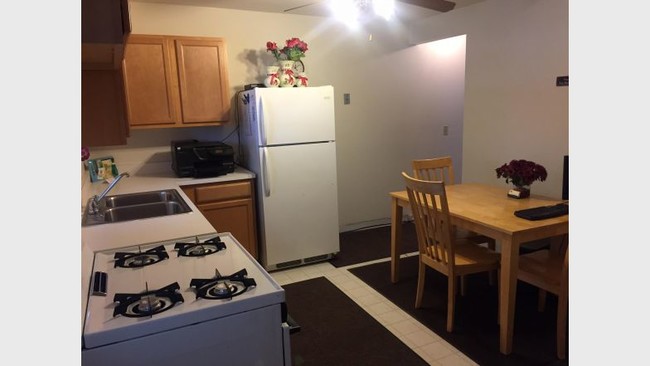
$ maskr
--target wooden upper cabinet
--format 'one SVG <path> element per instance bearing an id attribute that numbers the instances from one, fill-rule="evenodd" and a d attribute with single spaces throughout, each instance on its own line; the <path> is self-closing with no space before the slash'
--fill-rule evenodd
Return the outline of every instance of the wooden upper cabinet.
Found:
<path id="1" fill-rule="evenodd" d="M 125 92 L 127 103 L 127 112 L 129 125 L 133 127 L 144 126 L 173 126 L 179 121 L 180 110 L 177 79 L 174 74 L 176 69 L 170 50 L 170 44 L 171 40 L 161 36 L 141 36 L 131 35 L 128 40 L 123 69 Z"/>
<path id="2" fill-rule="evenodd" d="M 225 42 L 222 38 L 168 36 L 147 35 L 131 35 L 127 42 L 123 68 L 128 120 L 131 128 L 154 128 L 217 125 L 228 121 L 230 113 L 229 83 L 227 73 Z"/>
<path id="3" fill-rule="evenodd" d="M 120 145 L 126 144 L 129 132 L 125 111 L 125 101 L 121 68 L 123 60 L 124 42 L 131 29 L 129 13 L 129 5 L 127 0 L 82 0 L 81 5 L 82 30 L 81 37 L 82 74 L 81 95 L 82 123 L 81 128 L 82 136 L 81 140 L 82 146 L 90 147 Z"/>
<path id="4" fill-rule="evenodd" d="M 221 39 L 200 39 L 182 38 L 175 41 L 182 111 L 184 123 L 190 123 L 210 121 L 228 121 L 230 109 L 229 86 L 227 75 L 225 45 Z"/>
<path id="5" fill-rule="evenodd" d="M 123 82 L 120 70 L 82 70 L 82 109 L 82 123 L 81 128 L 82 136 L 82 146 L 95 147 L 101 146 L 122 145 L 126 144 L 129 133 L 124 108 Z"/>
<path id="6" fill-rule="evenodd" d="M 111 70 L 120 69 L 123 57 L 125 39 L 131 31 L 129 11 L 129 5 L 127 0 L 82 0 L 81 7 L 82 35 L 82 70 Z"/>

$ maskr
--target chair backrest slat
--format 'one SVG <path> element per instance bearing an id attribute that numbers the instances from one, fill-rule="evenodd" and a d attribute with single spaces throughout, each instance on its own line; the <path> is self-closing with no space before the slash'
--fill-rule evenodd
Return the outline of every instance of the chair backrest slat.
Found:
<path id="1" fill-rule="evenodd" d="M 446 156 L 444 157 L 425 159 L 417 159 L 412 161 L 413 174 L 416 179 L 432 181 L 443 181 L 446 185 L 454 184 L 454 172 L 451 156 Z"/>

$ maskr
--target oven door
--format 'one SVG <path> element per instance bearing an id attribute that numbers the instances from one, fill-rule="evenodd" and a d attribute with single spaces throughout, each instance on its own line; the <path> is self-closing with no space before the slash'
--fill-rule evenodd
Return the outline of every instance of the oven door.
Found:
<path id="1" fill-rule="evenodd" d="M 240 366 L 261 365 L 266 366 L 291 365 L 291 357 L 290 344 L 288 339 L 289 329 L 277 326 L 281 323 L 280 304 L 262 308 L 154 334 L 90 349 L 82 349 L 82 366 L 143 366 L 147 365 L 166 366 L 188 365 L 197 366 L 210 366 L 219 365 Z"/>

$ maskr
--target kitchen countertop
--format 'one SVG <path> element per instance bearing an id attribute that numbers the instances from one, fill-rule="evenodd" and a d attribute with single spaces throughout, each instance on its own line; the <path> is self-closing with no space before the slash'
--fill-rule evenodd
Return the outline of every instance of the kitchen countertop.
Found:
<path id="1" fill-rule="evenodd" d="M 95 252 L 179 238 L 211 233 L 216 231 L 182 190 L 180 186 L 251 179 L 255 177 L 254 173 L 238 166 L 234 172 L 222 176 L 207 178 L 178 178 L 168 164 L 156 163 L 127 165 L 118 166 L 120 172 L 128 172 L 130 177 L 123 177 L 107 195 L 123 194 L 166 189 L 176 189 L 191 209 L 189 213 L 117 223 L 112 223 L 81 227 L 82 246 L 81 250 L 82 266 L 82 309 L 85 309 L 85 304 L 91 277 L 93 257 Z M 81 211 L 82 215 L 88 201 L 93 195 L 100 194 L 108 185 L 103 182 L 91 183 L 87 177 L 82 184 Z"/>

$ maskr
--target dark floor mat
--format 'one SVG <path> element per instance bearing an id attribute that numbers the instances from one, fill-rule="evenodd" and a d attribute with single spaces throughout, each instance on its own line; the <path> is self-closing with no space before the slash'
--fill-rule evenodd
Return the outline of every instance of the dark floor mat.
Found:
<path id="1" fill-rule="evenodd" d="M 317 278 L 282 286 L 285 290 L 288 313 L 301 329 L 291 335 L 292 366 L 343 366 L 347 365 L 362 366 L 402 365 L 427 366 L 426 362 L 328 280 L 324 277 Z"/>

